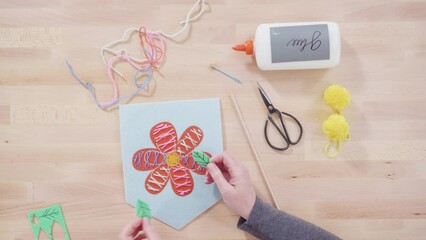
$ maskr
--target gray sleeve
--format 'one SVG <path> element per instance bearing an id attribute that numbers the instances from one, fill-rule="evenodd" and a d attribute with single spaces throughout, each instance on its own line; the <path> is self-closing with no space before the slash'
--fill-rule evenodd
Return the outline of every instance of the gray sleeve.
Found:
<path id="1" fill-rule="evenodd" d="M 267 204 L 258 198 L 257 197 L 255 203 L 248 220 L 240 218 L 237 224 L 238 228 L 247 232 L 262 240 L 296 239 L 332 240 L 339 239 L 337 236 L 299 218 L 278 210 Z"/>

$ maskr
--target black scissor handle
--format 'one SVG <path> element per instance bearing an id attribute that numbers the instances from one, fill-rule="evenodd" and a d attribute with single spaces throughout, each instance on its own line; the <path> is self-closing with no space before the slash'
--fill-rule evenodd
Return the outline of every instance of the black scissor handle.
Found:
<path id="1" fill-rule="evenodd" d="M 298 143 L 301 139 L 303 134 L 303 128 L 299 121 L 293 116 L 290 114 L 284 112 L 280 112 L 276 110 L 269 115 L 268 118 L 265 123 L 264 132 L 265 138 L 267 142 L 270 147 L 276 150 L 282 151 L 286 150 L 291 146 L 289 145 L 294 145 Z M 268 122 L 271 121 L 274 126 L 278 132 L 279 132 L 286 144 L 284 147 L 279 147 L 272 145 L 272 144 L 269 140 L 268 134 L 267 132 Z M 284 121 L 282 117 L 282 113 L 283 114 L 293 119 L 297 124 L 300 130 L 300 133 L 298 138 L 295 142 L 291 140 L 286 127 L 284 123 Z M 275 112 L 278 116 L 280 120 L 283 131 L 280 128 L 275 122 L 272 117 L 272 113 L 273 115 Z"/>
<path id="2" fill-rule="evenodd" d="M 281 131 L 279 131 L 283 138 L 285 143 L 286 143 L 285 147 L 277 147 L 273 145 L 272 144 L 269 140 L 269 138 L 267 132 L 267 128 L 269 120 L 266 120 L 265 124 L 264 131 L 265 138 L 267 142 L 270 147 L 276 150 L 283 151 L 288 149 L 290 145 L 288 142 L 288 141 L 284 135 L 282 135 Z M 277 128 L 276 124 L 272 120 L 272 122 L 275 126 Z"/>
<path id="3" fill-rule="evenodd" d="M 287 130 L 284 123 L 282 118 L 280 117 L 282 125 L 285 132 L 286 133 L 289 144 L 294 145 L 300 142 L 301 139 L 303 134 L 303 128 L 301 124 L 294 116 L 290 114 L 285 112 L 280 112 L 283 114 L 293 119 L 293 120 L 298 126 L 300 131 L 299 131 L 300 133 L 296 141 L 292 141 L 290 138 L 290 136 L 287 132 Z"/>

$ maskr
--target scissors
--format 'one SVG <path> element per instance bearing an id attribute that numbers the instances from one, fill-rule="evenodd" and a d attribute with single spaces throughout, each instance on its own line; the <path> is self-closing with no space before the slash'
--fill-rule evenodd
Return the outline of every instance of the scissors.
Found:
<path id="1" fill-rule="evenodd" d="M 285 112 L 281 112 L 280 110 L 275 108 L 266 93 L 260 85 L 261 84 L 257 83 L 260 94 L 263 100 L 268 111 L 268 118 L 265 123 L 264 132 L 265 138 L 267 142 L 270 147 L 276 150 L 283 151 L 287 149 L 292 145 L 296 145 L 301 139 L 303 133 L 303 129 L 300 123 L 295 117 L 290 114 Z M 279 133 L 282 137 L 286 145 L 282 147 L 273 146 L 269 139 L 267 132 L 268 122 L 271 122 L 275 128 Z M 288 133 L 284 120 L 283 115 L 287 116 L 297 124 L 299 128 L 299 135 L 296 141 L 292 141 Z M 280 119 L 281 127 L 273 120 L 274 115 Z"/>

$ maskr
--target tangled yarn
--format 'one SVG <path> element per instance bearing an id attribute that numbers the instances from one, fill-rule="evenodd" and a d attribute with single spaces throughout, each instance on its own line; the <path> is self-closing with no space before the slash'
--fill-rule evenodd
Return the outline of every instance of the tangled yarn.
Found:
<path id="1" fill-rule="evenodd" d="M 165 52 L 164 41 L 161 37 L 153 33 L 147 32 L 145 28 L 141 27 L 138 31 L 140 39 L 141 48 L 145 58 L 141 60 L 136 60 L 132 57 L 124 50 L 120 53 L 109 58 L 107 62 L 107 74 L 113 85 L 114 95 L 111 101 L 104 102 L 100 102 L 97 97 L 95 88 L 92 83 L 85 81 L 77 75 L 68 61 L 65 61 L 66 66 L 74 78 L 78 81 L 88 90 L 97 106 L 105 110 L 125 99 L 130 99 L 137 95 L 138 93 L 146 88 L 152 79 L 153 70 L 158 70 L 162 63 L 164 52 Z M 133 82 L 136 88 L 133 92 L 124 96 L 120 96 L 117 81 L 114 75 L 116 73 L 121 76 L 123 76 L 113 66 L 119 61 L 123 61 L 128 63 L 135 69 L 135 73 L 133 77 Z M 142 83 L 138 83 L 139 74 L 146 78 Z"/>
<path id="2" fill-rule="evenodd" d="M 88 90 L 97 106 L 104 110 L 109 109 L 121 101 L 135 97 L 139 92 L 147 88 L 153 76 L 153 71 L 159 71 L 166 54 L 165 38 L 173 40 L 188 29 L 191 22 L 195 21 L 203 15 L 207 10 L 208 4 L 206 0 L 197 0 L 189 10 L 184 21 L 179 22 L 183 25 L 180 30 L 174 33 L 165 33 L 161 30 L 153 31 L 147 31 L 146 27 L 134 28 L 130 28 L 124 31 L 122 38 L 111 42 L 102 47 L 100 51 L 102 60 L 107 70 L 107 74 L 113 85 L 114 96 L 110 101 L 102 102 L 97 98 L 95 88 L 92 83 L 85 81 L 77 75 L 69 62 L 65 59 L 65 64 L 74 78 Z M 134 68 L 133 82 L 136 88 L 133 92 L 123 96 L 120 96 L 118 85 L 115 75 L 117 75 L 124 79 L 124 75 L 117 70 L 115 66 L 119 62 L 126 62 Z M 140 41 L 140 49 L 143 55 L 142 58 L 129 53 L 126 48 L 117 49 L 113 49 L 121 44 L 130 42 L 130 38 L 134 33 L 138 33 Z M 140 78 L 144 79 L 142 83 L 137 82 Z M 111 55 L 109 58 L 105 55 Z"/>
<path id="3" fill-rule="evenodd" d="M 337 155 L 340 150 L 341 141 L 350 139 L 350 131 L 349 126 L 345 118 L 340 114 L 349 103 L 350 101 L 350 95 L 348 91 L 344 88 L 338 85 L 331 85 L 325 90 L 324 95 L 324 100 L 336 113 L 330 115 L 323 124 L 322 126 L 324 134 L 328 137 L 329 141 L 324 148 L 324 154 L 331 158 Z M 330 152 L 329 148 L 334 142 L 336 145 L 334 152 Z"/>

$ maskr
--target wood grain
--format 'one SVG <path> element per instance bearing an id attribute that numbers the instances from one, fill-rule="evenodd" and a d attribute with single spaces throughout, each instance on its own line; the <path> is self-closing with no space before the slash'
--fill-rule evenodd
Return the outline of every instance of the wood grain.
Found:
<path id="1" fill-rule="evenodd" d="M 220 97 L 221 103 L 224 147 L 248 167 L 259 196 L 268 202 L 272 202 L 229 96 L 234 95 L 281 209 L 319 225 L 346 239 L 426 239 L 426 101 L 424 77 L 426 73 L 426 2 L 406 0 L 345 1 L 219 0 L 210 2 L 210 8 L 178 42 L 167 41 L 167 61 L 151 83 L 149 91 L 133 99 L 132 103 Z M 143 25 L 152 30 L 175 31 L 194 0 L 141 1 L 51 1 L 43 0 L 27 1 L 3 0 L 0 6 L 0 223 L 0 239 L 33 239 L 26 213 L 56 203 L 61 203 L 72 239 L 115 239 L 123 226 L 134 217 L 134 209 L 125 203 L 124 196 L 117 109 L 105 112 L 96 107 L 87 91 L 70 76 L 63 62 L 67 58 L 81 77 L 95 85 L 100 100 L 108 100 L 113 93 L 98 52 L 104 44 L 120 37 L 125 29 Z M 258 69 L 253 58 L 231 50 L 231 46 L 253 38 L 257 24 L 276 22 L 320 21 L 336 21 L 341 29 L 342 49 L 341 63 L 334 69 L 263 72 Z M 253 239 L 235 227 L 238 218 L 222 203 L 218 203 L 180 231 L 176 231 L 157 221 L 153 224 L 164 239 Z M 352 102 L 343 113 L 351 126 L 351 140 L 342 144 L 342 152 L 334 160 L 323 156 L 322 149 L 327 140 L 322 133 L 321 124 L 332 111 L 322 101 L 322 91 L 333 82 L 344 86 L 352 93 Z M 303 124 L 305 132 L 301 143 L 284 152 L 275 152 L 264 142 L 263 129 L 266 112 L 256 87 L 256 81 L 260 82 L 277 108 L 295 115 Z M 243 86 L 210 69 L 209 64 L 215 64 L 244 81 Z M 134 89 L 130 81 L 120 81 L 120 93 L 129 93 Z M 134 73 L 124 65 L 118 65 L 128 79 Z"/>

